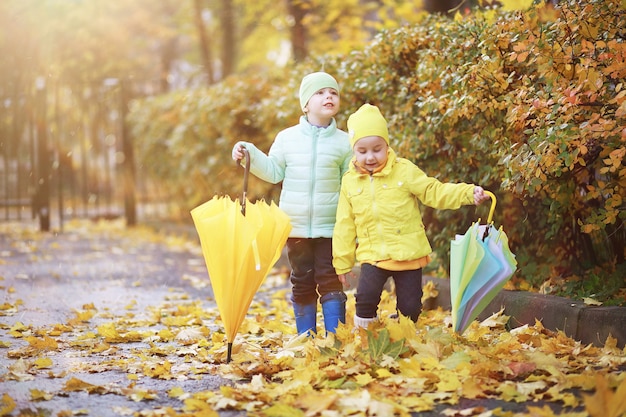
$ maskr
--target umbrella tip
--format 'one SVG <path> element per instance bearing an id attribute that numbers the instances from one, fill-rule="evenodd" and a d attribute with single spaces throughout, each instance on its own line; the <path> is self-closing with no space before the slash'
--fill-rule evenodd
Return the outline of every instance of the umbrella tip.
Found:
<path id="1" fill-rule="evenodd" d="M 230 363 L 230 362 L 232 358 L 232 348 L 233 344 L 229 342 L 227 345 L 227 358 L 226 363 Z"/>

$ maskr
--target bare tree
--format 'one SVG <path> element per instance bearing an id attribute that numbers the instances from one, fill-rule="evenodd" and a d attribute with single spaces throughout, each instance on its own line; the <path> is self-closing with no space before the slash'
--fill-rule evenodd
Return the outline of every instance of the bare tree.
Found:
<path id="1" fill-rule="evenodd" d="M 172 37 L 164 40 L 160 50 L 161 65 L 160 84 L 160 90 L 163 94 L 169 91 L 170 83 L 169 75 L 170 75 L 173 63 L 178 56 L 177 46 L 179 41 L 176 37 Z"/>
<path id="2" fill-rule="evenodd" d="M 453 10 L 459 6 L 465 0 L 424 0 L 424 9 L 430 13 L 434 13 L 449 14 L 451 10 Z"/>
<path id="3" fill-rule="evenodd" d="M 208 84 L 212 84 L 215 80 L 214 79 L 211 44 L 209 42 L 206 28 L 202 14 L 203 15 L 202 0 L 194 0 L 194 18 L 200 44 L 201 62 L 207 76 L 207 80 Z"/>
<path id="4" fill-rule="evenodd" d="M 306 11 L 303 0 L 287 0 L 287 10 L 289 15 L 293 20 L 290 30 L 292 49 L 294 60 L 297 62 L 303 61 L 308 55 L 307 39 L 307 32 L 305 27 L 303 24 L 303 20 L 306 14 Z"/>
<path id="5" fill-rule="evenodd" d="M 221 29 L 223 34 L 222 51 L 222 79 L 232 74 L 235 68 L 237 54 L 236 35 L 235 37 L 236 29 L 234 14 L 234 9 L 232 0 L 222 0 L 221 2 L 222 6 L 220 16 Z"/>

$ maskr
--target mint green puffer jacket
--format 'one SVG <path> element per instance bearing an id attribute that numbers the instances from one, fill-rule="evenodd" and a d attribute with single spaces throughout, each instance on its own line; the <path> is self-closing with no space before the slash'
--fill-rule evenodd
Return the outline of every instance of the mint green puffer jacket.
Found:
<path id="1" fill-rule="evenodd" d="M 360 173 L 353 165 L 343 178 L 333 241 L 333 264 L 338 275 L 348 273 L 357 261 L 377 262 L 386 260 L 407 261 L 416 260 L 428 255 L 432 252 L 425 230 L 418 204 L 418 200 L 427 206 L 438 209 L 457 209 L 463 205 L 474 204 L 474 185 L 462 183 L 443 183 L 435 178 L 427 176 L 424 172 L 410 161 L 396 156 L 394 150 L 389 147 L 387 164 L 381 171 L 371 175 Z"/>
<path id="2" fill-rule="evenodd" d="M 332 238 L 342 176 L 348 169 L 352 153 L 347 133 L 337 128 L 335 120 L 327 128 L 321 128 L 311 125 L 304 116 L 300 116 L 299 124 L 288 128 L 278 133 L 267 155 L 250 142 L 240 142 L 249 152 L 251 161 L 250 172 L 259 178 L 270 183 L 276 184 L 282 181 L 282 188 L 279 200 L 279 206 L 290 218 L 292 226 L 290 237 L 311 238 Z"/>

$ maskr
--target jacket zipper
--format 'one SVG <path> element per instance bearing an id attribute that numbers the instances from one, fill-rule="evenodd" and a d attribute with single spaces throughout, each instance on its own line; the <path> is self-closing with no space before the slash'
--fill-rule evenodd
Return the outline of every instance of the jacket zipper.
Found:
<path id="1" fill-rule="evenodd" d="M 374 176 L 370 173 L 370 190 L 372 205 L 372 211 L 374 220 L 376 224 L 376 227 L 379 238 L 380 239 L 381 255 L 386 256 L 388 252 L 384 233 L 381 222 L 379 219 L 379 215 L 377 205 L 375 189 L 374 180 Z"/>
<path id="2" fill-rule="evenodd" d="M 316 180 L 317 149 L 318 136 L 319 132 L 315 128 L 313 138 L 313 155 L 311 167 L 311 177 L 309 195 L 310 196 L 309 205 L 308 231 L 307 236 L 312 238 L 313 234 L 313 222 L 314 200 L 314 192 Z"/>

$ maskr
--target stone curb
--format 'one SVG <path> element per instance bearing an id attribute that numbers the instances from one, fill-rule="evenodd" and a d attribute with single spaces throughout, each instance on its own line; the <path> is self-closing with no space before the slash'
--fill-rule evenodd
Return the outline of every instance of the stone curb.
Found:
<path id="1" fill-rule="evenodd" d="M 615 307 L 587 306 L 582 302 L 555 296 L 520 291 L 502 290 L 476 319 L 483 320 L 504 308 L 504 314 L 510 317 L 508 327 L 513 328 L 525 325 L 534 325 L 536 320 L 540 321 L 545 328 L 554 331 L 563 331 L 567 336 L 584 344 L 592 344 L 596 346 L 603 346 L 609 334 L 616 339 L 619 348 L 624 348 L 626 341 L 626 307 Z M 424 305 L 425 310 L 435 309 L 439 307 L 445 310 L 450 310 L 451 306 L 449 280 L 439 278 L 424 276 L 423 281 L 424 286 L 429 280 L 433 282 L 438 290 L 438 297 L 427 300 Z"/>

